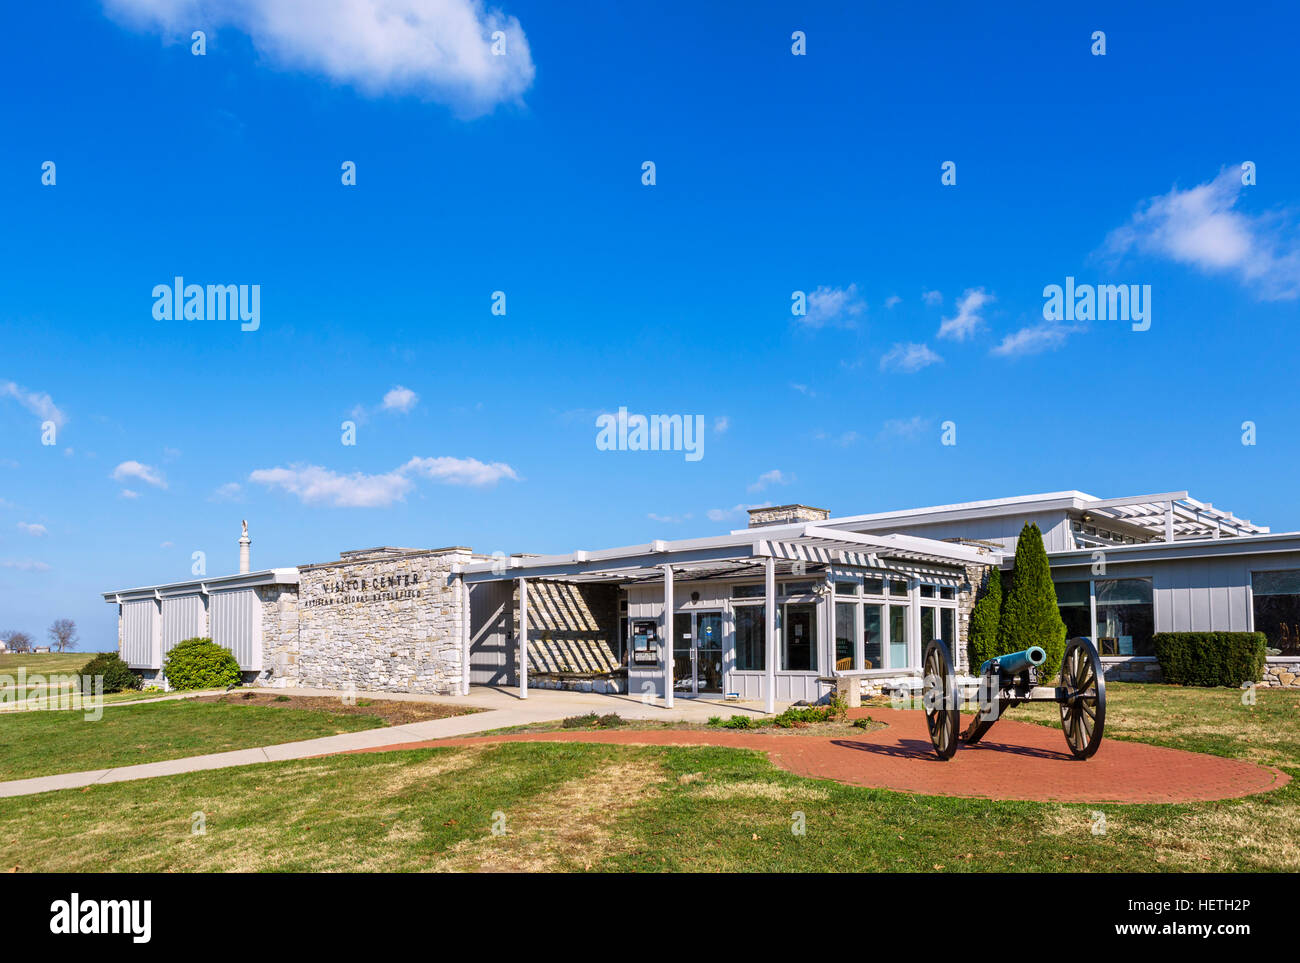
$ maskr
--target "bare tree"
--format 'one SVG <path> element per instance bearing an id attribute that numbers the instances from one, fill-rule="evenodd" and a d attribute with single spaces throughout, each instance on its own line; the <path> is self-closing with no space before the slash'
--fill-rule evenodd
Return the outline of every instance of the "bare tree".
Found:
<path id="1" fill-rule="evenodd" d="M 0 640 L 5 642 L 10 652 L 19 653 L 31 652 L 32 640 L 30 636 L 23 632 L 16 630 L 6 630 L 0 633 Z"/>
<path id="2" fill-rule="evenodd" d="M 75 648 L 79 641 L 74 620 L 63 618 L 54 620 L 48 631 L 51 641 L 51 648 L 60 653 L 69 651 Z"/>

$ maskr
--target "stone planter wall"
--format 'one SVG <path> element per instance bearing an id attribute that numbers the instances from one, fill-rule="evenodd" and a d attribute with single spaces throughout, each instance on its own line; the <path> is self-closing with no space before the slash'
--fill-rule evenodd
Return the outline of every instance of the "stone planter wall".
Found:
<path id="1" fill-rule="evenodd" d="M 1300 657 L 1276 658 L 1276 661 L 1266 661 L 1264 679 L 1259 683 L 1261 687 L 1273 687 L 1300 688 Z"/>

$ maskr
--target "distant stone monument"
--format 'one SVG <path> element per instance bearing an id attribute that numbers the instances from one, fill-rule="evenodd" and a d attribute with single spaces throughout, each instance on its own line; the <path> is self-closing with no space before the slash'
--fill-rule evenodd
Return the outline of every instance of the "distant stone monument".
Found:
<path id="1" fill-rule="evenodd" d="M 250 551 L 251 541 L 248 534 L 248 524 L 246 520 L 242 520 L 242 534 L 239 541 L 240 549 L 240 555 L 239 570 L 240 574 L 247 574 L 250 570 Z"/>

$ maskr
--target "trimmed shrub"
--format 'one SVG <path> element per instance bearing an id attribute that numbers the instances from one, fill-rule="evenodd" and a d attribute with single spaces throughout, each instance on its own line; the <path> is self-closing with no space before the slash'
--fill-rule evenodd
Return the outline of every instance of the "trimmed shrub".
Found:
<path id="1" fill-rule="evenodd" d="M 1046 660 L 1038 669 L 1039 679 L 1049 679 L 1058 674 L 1064 654 L 1066 627 L 1061 617 L 1041 532 L 1036 524 L 1028 523 L 1022 528 L 1016 547 L 1012 584 L 1004 599 L 998 628 L 996 656 L 1038 645 L 1046 651 Z"/>
<path id="2" fill-rule="evenodd" d="M 164 659 L 163 672 L 173 688 L 184 690 L 212 688 L 223 688 L 239 684 L 242 678 L 237 661 L 231 652 L 215 643 L 209 638 L 190 638 L 177 643 Z"/>
<path id="3" fill-rule="evenodd" d="M 1153 639 L 1155 653 L 1166 681 L 1173 684 L 1208 687 L 1227 686 L 1237 688 L 1248 682 L 1256 682 L 1262 679 L 1265 665 L 1267 638 L 1263 632 L 1174 632 L 1154 634 Z"/>
<path id="4" fill-rule="evenodd" d="M 1000 569 L 992 568 L 982 594 L 973 608 L 970 619 L 968 637 L 968 656 L 971 673 L 976 672 L 982 663 L 1000 654 L 997 649 L 997 636 L 1003 601 L 1002 579 Z"/>
<path id="5" fill-rule="evenodd" d="M 103 693 L 109 693 L 142 689 L 142 678 L 131 670 L 116 652 L 97 654 L 79 670 L 79 683 L 84 694 L 91 695 L 94 691 L 94 677 L 103 675 Z"/>

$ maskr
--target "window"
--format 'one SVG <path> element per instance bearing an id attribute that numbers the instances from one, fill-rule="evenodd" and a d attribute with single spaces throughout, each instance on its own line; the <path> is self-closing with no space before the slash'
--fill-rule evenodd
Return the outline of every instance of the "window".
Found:
<path id="1" fill-rule="evenodd" d="M 857 613 L 859 606 L 855 603 L 836 603 L 835 608 L 835 644 L 836 670 L 857 669 L 855 651 Z"/>
<path id="2" fill-rule="evenodd" d="M 875 604 L 866 604 L 861 607 L 863 611 L 864 669 L 878 669 L 884 667 L 882 645 L 881 623 L 883 606 Z"/>
<path id="3" fill-rule="evenodd" d="M 756 584 L 733 585 L 731 588 L 731 598 L 765 598 L 765 587 L 763 583 Z"/>
<path id="4" fill-rule="evenodd" d="M 953 587 L 949 586 L 942 586 L 940 589 L 940 598 L 946 600 L 953 600 L 955 597 L 955 592 Z"/>
<path id="5" fill-rule="evenodd" d="M 815 590 L 815 583 L 811 581 L 801 581 L 797 582 L 786 582 L 781 584 L 779 594 L 787 596 L 792 596 L 813 594 Z"/>
<path id="6" fill-rule="evenodd" d="M 955 628 L 955 609 L 945 607 L 939 609 L 940 619 L 940 638 L 946 642 L 951 652 L 955 655 L 957 647 L 957 642 Z"/>
<path id="7" fill-rule="evenodd" d="M 834 590 L 836 595 L 849 596 L 854 596 L 858 595 L 861 588 L 861 583 L 856 580 L 851 581 L 837 580 L 834 585 Z"/>
<path id="8" fill-rule="evenodd" d="M 1300 570 L 1251 572 L 1255 631 L 1266 633 L 1268 648 L 1279 649 L 1285 655 L 1300 654 Z"/>
<path id="9" fill-rule="evenodd" d="M 880 577 L 867 577 L 863 579 L 864 591 L 866 595 L 884 596 L 884 579 Z"/>
<path id="10" fill-rule="evenodd" d="M 1067 640 L 1079 636 L 1092 637 L 1091 586 L 1088 581 L 1054 583 L 1060 614 L 1067 628 Z"/>
<path id="11" fill-rule="evenodd" d="M 1154 654 L 1152 643 L 1153 625 L 1152 583 L 1150 579 L 1099 579 L 1095 581 L 1096 620 L 1099 649 L 1102 655 L 1130 655 L 1149 656 Z"/>
<path id="12" fill-rule="evenodd" d="M 889 581 L 889 594 L 892 596 L 908 596 L 908 591 L 907 580 L 904 578 L 891 577 Z"/>
<path id="13" fill-rule="evenodd" d="M 922 584 L 920 587 L 920 597 L 922 598 L 931 599 L 935 597 L 935 586 L 927 584 Z"/>
<path id="14" fill-rule="evenodd" d="M 765 669 L 765 606 L 747 605 L 734 607 L 736 667 L 737 671 L 761 671 Z"/>
<path id="15" fill-rule="evenodd" d="M 889 653 L 889 668 L 905 668 L 908 664 L 908 616 L 909 607 L 904 605 L 889 605 L 889 630 L 890 634 Z"/>
<path id="16" fill-rule="evenodd" d="M 817 608 L 815 604 L 789 604 L 785 606 L 784 631 L 784 658 L 782 668 L 788 671 L 816 671 L 818 667 L 817 662 Z"/>

